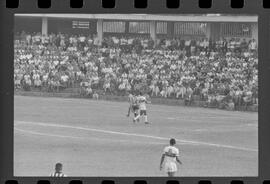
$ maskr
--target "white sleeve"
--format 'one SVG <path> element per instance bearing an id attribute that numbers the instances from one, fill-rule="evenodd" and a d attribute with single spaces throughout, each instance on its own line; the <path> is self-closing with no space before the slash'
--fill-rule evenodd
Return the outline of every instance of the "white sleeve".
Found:
<path id="1" fill-rule="evenodd" d="M 167 151 L 168 153 L 168 147 L 165 147 L 163 151 L 163 153 L 164 155 Z"/>
<path id="2" fill-rule="evenodd" d="M 179 156 L 179 150 L 180 149 L 176 148 L 176 156 Z"/>

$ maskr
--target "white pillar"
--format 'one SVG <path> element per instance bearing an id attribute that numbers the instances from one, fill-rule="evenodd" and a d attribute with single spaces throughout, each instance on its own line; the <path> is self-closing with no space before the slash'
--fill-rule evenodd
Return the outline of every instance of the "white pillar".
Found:
<path id="1" fill-rule="evenodd" d="M 252 38 L 256 40 L 257 44 L 258 42 L 258 23 L 252 23 L 251 28 L 251 34 Z"/>
<path id="2" fill-rule="evenodd" d="M 150 21 L 150 36 L 154 41 L 155 43 L 156 39 L 156 22 L 154 21 Z"/>
<path id="3" fill-rule="evenodd" d="M 103 39 L 103 20 L 102 19 L 98 19 L 97 22 L 97 35 L 99 42 L 99 44 L 101 44 Z"/>
<path id="4" fill-rule="evenodd" d="M 48 18 L 46 17 L 42 17 L 42 35 L 47 35 L 48 33 Z"/>
<path id="5" fill-rule="evenodd" d="M 211 29 L 212 25 L 211 27 L 212 22 L 211 24 L 210 22 L 206 24 L 206 38 L 209 39 L 211 38 Z M 213 32 L 212 34 L 214 34 Z"/>

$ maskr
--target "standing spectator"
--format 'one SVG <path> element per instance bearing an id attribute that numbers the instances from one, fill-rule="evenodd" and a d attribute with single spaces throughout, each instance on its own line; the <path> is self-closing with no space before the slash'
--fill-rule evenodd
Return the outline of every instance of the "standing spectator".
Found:
<path id="1" fill-rule="evenodd" d="M 252 39 L 249 44 L 249 49 L 251 52 L 255 52 L 257 48 L 257 44 L 255 40 L 256 39 Z"/>

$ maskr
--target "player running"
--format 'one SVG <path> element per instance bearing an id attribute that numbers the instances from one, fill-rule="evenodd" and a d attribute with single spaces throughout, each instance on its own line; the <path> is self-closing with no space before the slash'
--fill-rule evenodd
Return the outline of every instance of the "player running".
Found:
<path id="1" fill-rule="evenodd" d="M 149 101 L 147 101 L 146 97 L 141 95 L 143 94 L 140 92 L 140 96 L 137 99 L 139 103 L 139 114 L 136 116 L 135 117 L 133 120 L 133 122 L 137 121 L 141 116 L 143 116 L 145 121 L 144 120 L 145 124 L 149 124 L 147 117 L 146 106 L 147 103 L 152 103 Z"/>
<path id="2" fill-rule="evenodd" d="M 179 158 L 179 149 L 174 146 L 176 143 L 175 139 L 170 139 L 170 145 L 165 147 L 161 159 L 160 166 L 160 170 L 162 170 L 164 164 L 164 170 L 168 175 L 169 177 L 173 177 L 175 174 L 177 170 L 177 166 L 176 162 L 180 163 L 178 164 L 182 164 L 182 163 Z"/>
<path id="3" fill-rule="evenodd" d="M 138 115 L 139 107 L 138 101 L 136 96 L 131 94 L 131 92 L 128 97 L 129 105 L 129 107 L 127 117 L 131 116 L 130 115 L 130 110 L 133 114 L 134 112 L 134 117 L 136 117 Z"/>

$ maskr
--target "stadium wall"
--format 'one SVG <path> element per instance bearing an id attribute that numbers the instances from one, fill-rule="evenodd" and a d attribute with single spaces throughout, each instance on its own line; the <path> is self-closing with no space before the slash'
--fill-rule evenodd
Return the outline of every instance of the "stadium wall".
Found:
<path id="1" fill-rule="evenodd" d="M 250 22 L 240 23 L 234 23 L 234 25 L 246 25 L 248 29 L 248 34 L 239 29 L 231 28 L 224 30 L 224 25 L 222 28 L 221 24 L 225 24 L 227 23 L 213 22 L 197 22 L 191 23 L 185 22 L 163 21 L 166 25 L 166 29 L 165 33 L 158 33 L 156 28 L 153 29 L 153 21 L 149 21 L 133 20 L 130 21 L 126 20 L 107 20 L 87 19 L 73 18 L 71 19 L 46 17 L 47 21 L 47 25 L 42 24 L 42 17 L 31 17 L 15 16 L 15 31 L 18 32 L 26 31 L 27 32 L 40 32 L 43 30 L 42 27 L 47 26 L 47 33 L 55 33 L 80 34 L 89 35 L 98 34 L 101 39 L 103 35 L 122 35 L 131 36 L 136 35 L 145 36 L 155 38 L 167 38 L 180 37 L 184 39 L 186 38 L 190 38 L 194 39 L 199 38 L 208 38 L 213 40 L 217 40 L 221 38 L 228 38 L 228 39 L 236 37 L 250 39 L 254 38 L 258 42 L 258 24 Z M 131 32 L 130 26 L 130 22 L 138 22 L 136 23 L 144 22 L 149 24 L 147 31 L 139 29 Z M 206 24 L 205 30 L 198 33 L 196 26 L 194 26 L 194 31 L 189 31 L 192 29 L 192 25 L 187 24 L 199 24 Z M 111 23 L 112 31 L 104 31 L 103 26 L 105 21 Z M 125 25 L 124 31 L 119 31 L 118 33 L 117 26 L 113 25 L 118 23 L 116 22 L 123 22 Z M 97 31 L 98 22 L 102 23 L 102 25 Z M 73 23 L 77 21 L 78 25 L 75 28 Z M 83 27 L 85 23 L 89 24 L 88 27 Z M 155 25 L 161 21 L 155 21 L 154 24 Z M 176 23 L 183 25 L 177 27 Z M 231 23 L 227 22 L 228 25 L 232 25 Z M 153 31 L 153 30 L 155 30 L 155 35 Z"/>
<path id="2" fill-rule="evenodd" d="M 87 20 L 88 23 L 89 21 L 89 28 L 77 28 L 73 27 L 73 22 L 78 22 L 82 20 L 78 19 L 59 19 L 61 18 L 57 19 L 49 18 L 48 23 L 48 33 L 57 33 L 62 32 L 60 33 L 75 34 L 86 34 L 84 35 L 92 34 L 90 35 L 95 34 L 97 33 L 96 28 L 96 21 L 94 20 Z"/>
<path id="3" fill-rule="evenodd" d="M 27 33 L 34 33 L 41 32 L 42 18 L 38 17 L 15 17 L 14 22 L 14 27 L 15 33 L 17 32 L 21 33 L 23 31 Z"/>

